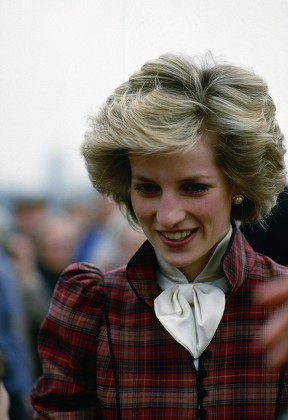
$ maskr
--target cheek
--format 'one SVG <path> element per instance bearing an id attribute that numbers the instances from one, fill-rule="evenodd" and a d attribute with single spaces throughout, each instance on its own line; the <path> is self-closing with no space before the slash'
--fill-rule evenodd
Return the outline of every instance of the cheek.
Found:
<path id="1" fill-rule="evenodd" d="M 149 207 L 150 207 L 146 200 L 144 200 L 140 197 L 136 196 L 132 194 L 131 197 L 131 203 L 135 214 L 139 222 L 146 219 L 148 216 L 149 218 L 149 211 L 150 213 Z"/>
<path id="2" fill-rule="evenodd" d="M 230 219 L 231 207 L 230 202 L 227 198 L 219 197 L 211 197 L 204 201 L 198 211 L 199 216 L 202 220 L 206 220 L 212 222 L 223 222 L 221 224 L 230 223 Z"/>

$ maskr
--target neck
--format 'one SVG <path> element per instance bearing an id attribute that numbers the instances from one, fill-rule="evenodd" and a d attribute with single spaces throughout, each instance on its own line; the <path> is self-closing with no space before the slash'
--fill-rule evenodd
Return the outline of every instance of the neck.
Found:
<path id="1" fill-rule="evenodd" d="M 175 268 L 169 264 L 156 252 L 157 257 L 159 265 L 159 269 L 162 274 L 167 277 L 176 279 L 181 277 L 185 278 L 185 282 L 194 282 L 215 280 L 215 278 L 222 277 L 222 273 L 220 265 L 223 256 L 227 248 L 230 239 L 232 234 L 232 228 L 231 225 L 228 232 L 222 240 L 215 246 L 211 252 L 198 262 L 192 266 L 182 268 L 182 267 Z"/>

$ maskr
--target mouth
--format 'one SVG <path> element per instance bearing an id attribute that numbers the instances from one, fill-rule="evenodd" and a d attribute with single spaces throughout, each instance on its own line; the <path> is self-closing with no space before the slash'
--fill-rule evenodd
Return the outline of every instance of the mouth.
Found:
<path id="1" fill-rule="evenodd" d="M 183 230 L 185 231 L 169 232 L 160 232 L 161 235 L 168 240 L 175 241 L 182 241 L 189 237 L 195 230 Z"/>

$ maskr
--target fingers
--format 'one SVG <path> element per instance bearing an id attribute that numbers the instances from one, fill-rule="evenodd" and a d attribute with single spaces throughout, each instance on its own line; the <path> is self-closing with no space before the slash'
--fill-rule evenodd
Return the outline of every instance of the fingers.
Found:
<path id="1" fill-rule="evenodd" d="M 279 343 L 271 348 L 267 354 L 266 360 L 268 366 L 276 368 L 280 368 L 286 366 L 288 363 L 288 355 L 287 357 L 288 351 L 288 340 L 287 337 L 285 341 L 283 340 L 279 341 Z"/>
<path id="2" fill-rule="evenodd" d="M 263 326 L 259 333 L 260 342 L 259 344 L 261 347 L 267 354 L 267 365 L 275 367 L 282 367 L 288 363 L 288 302 L 277 311 L 273 314 Z"/>
<path id="3" fill-rule="evenodd" d="M 283 302 L 288 301 L 288 278 L 284 281 L 282 280 L 274 281 L 266 285 L 257 288 L 254 294 L 254 299 L 257 304 L 265 305 L 269 305 L 278 304 Z"/>
<path id="4" fill-rule="evenodd" d="M 256 304 L 263 305 L 276 305 L 276 310 L 265 323 L 259 332 L 258 348 L 265 351 L 267 355 L 267 364 L 272 367 L 282 367 L 288 364 L 288 279 L 286 280 L 276 280 L 266 285 L 264 285 L 256 289 L 254 293 L 254 300 Z"/>

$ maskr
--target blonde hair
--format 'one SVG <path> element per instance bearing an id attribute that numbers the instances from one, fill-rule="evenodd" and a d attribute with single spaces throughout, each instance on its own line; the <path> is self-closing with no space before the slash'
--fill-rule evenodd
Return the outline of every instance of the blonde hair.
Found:
<path id="1" fill-rule="evenodd" d="M 212 135 L 216 161 L 229 181 L 237 185 L 246 196 L 242 206 L 232 206 L 231 218 L 247 222 L 260 221 L 275 205 L 278 194 L 283 190 L 285 182 L 284 147 L 284 138 L 275 119 L 275 105 L 269 94 L 266 83 L 252 71 L 238 66 L 215 61 L 211 53 L 207 53 L 202 57 L 168 53 L 146 63 L 124 83 L 117 88 L 97 114 L 91 118 L 91 129 L 86 133 L 86 137 L 81 149 L 92 184 L 100 193 L 111 196 L 125 210 L 129 220 L 138 223 L 130 201 L 130 187 L 131 177 L 128 153 L 156 154 L 171 153 L 193 147 L 200 137 Z"/>

